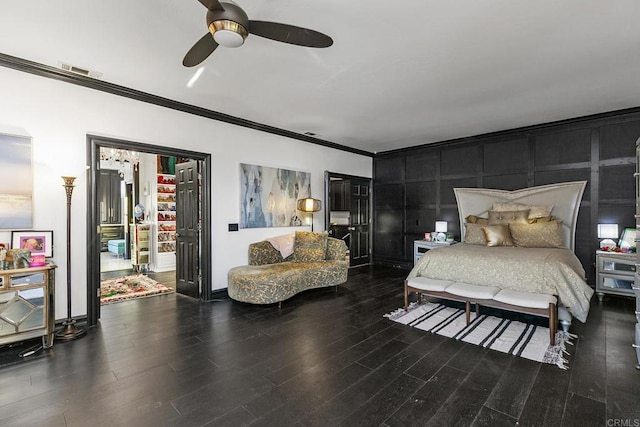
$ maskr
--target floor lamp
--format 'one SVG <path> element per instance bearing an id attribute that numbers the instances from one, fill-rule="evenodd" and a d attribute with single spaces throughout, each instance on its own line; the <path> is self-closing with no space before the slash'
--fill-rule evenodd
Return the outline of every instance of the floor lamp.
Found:
<path id="1" fill-rule="evenodd" d="M 309 197 L 307 198 L 297 200 L 297 209 L 304 212 L 311 213 L 311 230 L 313 233 L 313 213 L 320 211 L 322 204 L 320 200 Z"/>
<path id="2" fill-rule="evenodd" d="M 66 220 L 67 218 L 67 231 L 66 235 L 67 241 L 67 318 L 63 324 L 63 328 L 56 333 L 56 340 L 69 341 L 74 340 L 83 336 L 86 334 L 86 330 L 78 327 L 75 320 L 72 319 L 71 308 L 71 200 L 74 187 L 74 183 L 75 177 L 62 176 L 66 193 L 67 205 Z"/>

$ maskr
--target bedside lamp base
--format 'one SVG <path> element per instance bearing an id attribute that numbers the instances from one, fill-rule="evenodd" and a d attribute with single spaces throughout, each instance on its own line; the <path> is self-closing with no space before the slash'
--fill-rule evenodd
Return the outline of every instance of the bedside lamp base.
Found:
<path id="1" fill-rule="evenodd" d="M 616 242 L 614 240 L 610 239 L 603 239 L 600 243 L 600 247 L 601 249 L 605 247 L 614 248 L 618 247 L 617 246 Z"/>

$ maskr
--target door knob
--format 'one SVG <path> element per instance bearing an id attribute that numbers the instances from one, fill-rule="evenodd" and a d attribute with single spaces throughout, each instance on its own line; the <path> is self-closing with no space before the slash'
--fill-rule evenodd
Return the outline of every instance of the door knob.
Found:
<path id="1" fill-rule="evenodd" d="M 355 231 L 355 227 L 348 227 L 347 229 L 350 231 Z"/>

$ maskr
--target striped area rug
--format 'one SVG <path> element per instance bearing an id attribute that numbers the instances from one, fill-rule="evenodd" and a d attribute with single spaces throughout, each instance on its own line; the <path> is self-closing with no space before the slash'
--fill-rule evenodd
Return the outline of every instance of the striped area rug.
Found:
<path id="1" fill-rule="evenodd" d="M 566 345 L 571 343 L 570 339 L 576 337 L 570 334 L 559 330 L 556 334 L 556 343 L 553 347 L 549 345 L 549 332 L 548 328 L 483 314 L 477 317 L 472 311 L 470 324 L 466 326 L 465 310 L 450 307 L 440 304 L 426 302 L 420 305 L 412 303 L 407 311 L 402 308 L 384 316 L 394 321 L 426 331 L 490 349 L 544 363 L 556 365 L 563 369 L 568 369 L 567 361 L 563 356 L 567 354 Z"/>

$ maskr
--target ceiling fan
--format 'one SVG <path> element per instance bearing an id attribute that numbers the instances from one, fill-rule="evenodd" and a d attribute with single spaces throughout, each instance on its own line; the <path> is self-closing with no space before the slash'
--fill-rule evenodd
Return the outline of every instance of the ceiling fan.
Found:
<path id="1" fill-rule="evenodd" d="M 201 63 L 220 45 L 227 47 L 240 47 L 249 34 L 252 34 L 280 42 L 308 47 L 320 48 L 329 47 L 334 43 L 331 37 L 313 30 L 275 22 L 249 20 L 247 14 L 238 6 L 229 0 L 224 1 L 212 0 L 197 0 L 207 8 L 206 20 L 209 32 L 196 42 L 183 58 L 183 66 L 192 67 Z"/>

